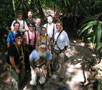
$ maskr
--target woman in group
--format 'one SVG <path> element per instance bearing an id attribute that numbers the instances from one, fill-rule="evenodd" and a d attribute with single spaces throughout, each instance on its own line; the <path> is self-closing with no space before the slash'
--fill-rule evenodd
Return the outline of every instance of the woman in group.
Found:
<path id="1" fill-rule="evenodd" d="M 44 27 L 41 28 L 41 33 L 37 40 L 36 47 L 38 47 L 40 43 L 43 43 L 41 42 L 46 43 L 47 47 L 50 51 L 51 54 L 51 48 L 50 39 L 46 34 L 46 28 Z"/>
<path id="2" fill-rule="evenodd" d="M 26 70 L 29 70 L 30 69 L 29 58 L 29 54 L 34 50 L 36 46 L 36 42 L 39 35 L 37 31 L 34 30 L 34 25 L 31 23 L 28 24 L 29 30 L 25 32 L 23 38 L 24 38 L 25 46 L 25 51 L 26 49 L 25 54 L 25 65 L 26 63 L 25 67 L 26 65 Z"/>
<path id="3" fill-rule="evenodd" d="M 51 55 L 52 55 L 51 48 L 50 39 L 46 34 L 46 28 L 44 27 L 41 28 L 41 33 L 37 40 L 36 47 L 37 48 L 40 44 L 41 43 L 45 43 L 47 45 L 47 49 L 49 49 Z M 48 70 L 47 69 L 48 73 L 48 77 L 52 76 L 51 75 L 51 68 L 49 63 Z"/>

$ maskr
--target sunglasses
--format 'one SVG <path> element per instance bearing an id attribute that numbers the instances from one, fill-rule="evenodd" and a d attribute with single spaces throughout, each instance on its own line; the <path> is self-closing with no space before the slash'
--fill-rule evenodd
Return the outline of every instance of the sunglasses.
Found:
<path id="1" fill-rule="evenodd" d="M 28 27 L 32 27 L 34 26 L 30 26 Z"/>
<path id="2" fill-rule="evenodd" d="M 23 39 L 21 38 L 16 38 L 19 39 Z"/>

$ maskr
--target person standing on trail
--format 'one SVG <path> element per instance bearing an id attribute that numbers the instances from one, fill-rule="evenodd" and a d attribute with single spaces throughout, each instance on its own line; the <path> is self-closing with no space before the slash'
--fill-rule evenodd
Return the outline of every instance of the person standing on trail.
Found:
<path id="1" fill-rule="evenodd" d="M 23 12 L 22 11 L 18 11 L 17 18 L 17 19 L 12 22 L 11 27 L 11 31 L 15 30 L 14 29 L 13 24 L 15 23 L 13 22 L 17 22 L 16 21 L 20 23 L 20 27 L 19 30 L 20 32 L 24 32 L 29 29 L 28 28 L 26 21 L 25 22 L 22 18 L 23 16 Z"/>
<path id="2" fill-rule="evenodd" d="M 25 72 L 24 71 L 25 67 L 24 62 L 24 54 L 22 44 L 23 37 L 20 33 L 16 35 L 15 38 L 15 43 L 11 45 L 10 46 L 8 49 L 8 53 L 9 59 L 8 64 L 11 77 L 11 81 L 13 82 L 13 85 L 15 89 L 12 90 L 22 90 L 20 88 L 22 84 L 22 82 L 24 78 Z"/>
<path id="3" fill-rule="evenodd" d="M 7 43 L 7 48 L 9 48 L 9 46 L 13 44 L 15 42 L 15 38 L 16 34 L 21 33 L 19 31 L 20 23 L 18 22 L 16 22 L 13 24 L 14 30 L 9 33 L 7 37 L 7 41 L 6 39 Z"/>
<path id="4" fill-rule="evenodd" d="M 34 25 L 34 18 L 32 16 L 32 12 L 33 11 L 29 10 L 27 15 L 28 17 L 26 20 L 28 26 L 30 23 Z"/>
<path id="5" fill-rule="evenodd" d="M 45 24 L 44 27 L 46 27 L 47 30 L 46 33 L 50 39 L 51 43 L 52 46 L 54 41 L 54 36 L 56 32 L 56 26 L 53 22 L 53 17 L 50 15 L 47 16 L 47 22 L 49 22 Z"/>
<path id="6" fill-rule="evenodd" d="M 32 23 L 28 23 L 30 24 L 27 26 L 29 26 L 29 30 L 25 32 L 23 38 L 24 38 L 25 46 L 26 50 L 25 48 L 26 52 L 25 50 L 25 67 L 26 71 L 30 71 L 29 57 L 30 53 L 36 48 L 36 42 L 38 38 L 39 35 L 37 31 L 34 30 L 34 25 Z"/>
<path id="7" fill-rule="evenodd" d="M 46 80 L 47 70 L 49 64 L 52 59 L 50 52 L 47 48 L 46 43 L 42 42 L 41 44 L 40 42 L 38 49 L 32 51 L 32 53 L 31 53 L 29 58 L 31 67 L 31 78 L 30 85 L 32 85 L 33 90 L 36 88 L 37 80 L 37 76 L 39 76 L 39 83 L 41 84 L 41 88 L 44 89 L 44 84 Z"/>
<path id="8" fill-rule="evenodd" d="M 35 30 L 38 31 L 38 32 L 40 36 L 41 30 L 41 18 L 37 17 L 35 19 Z"/>
<path id="9" fill-rule="evenodd" d="M 67 48 L 67 47 L 69 44 L 69 39 L 67 34 L 63 29 L 62 22 L 61 21 L 57 21 L 56 23 L 56 27 L 57 31 L 55 35 L 55 39 L 54 50 L 54 58 L 53 63 L 54 61 L 53 66 L 53 68 L 57 70 L 57 72 L 59 72 L 60 77 L 60 81 L 62 79 L 63 80 L 65 73 L 64 57 L 65 54 L 64 53 Z"/>

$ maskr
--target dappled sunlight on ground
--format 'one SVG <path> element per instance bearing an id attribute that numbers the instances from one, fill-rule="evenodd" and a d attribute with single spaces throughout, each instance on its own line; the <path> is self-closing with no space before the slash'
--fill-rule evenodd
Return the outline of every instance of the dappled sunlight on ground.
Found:
<path id="1" fill-rule="evenodd" d="M 72 90 L 93 90 L 93 83 L 89 83 L 92 82 L 89 80 L 93 78 L 90 77 L 92 77 L 92 73 L 91 68 L 94 64 L 96 58 L 96 54 L 93 53 L 89 48 L 85 46 L 85 43 L 77 41 L 78 40 L 71 40 L 69 46 L 65 52 L 65 64 L 64 62 L 65 68 L 65 78 L 64 82 L 59 82 L 58 79 L 60 75 L 58 72 L 53 73 L 53 76 L 49 79 L 47 81 L 45 85 L 46 88 L 43 90 L 59 90 L 60 87 L 65 86 L 69 89 Z M 12 84 L 10 80 L 10 76 L 8 71 L 7 70 L 6 56 L 4 55 L 3 54 L 1 58 L 0 56 L 0 90 L 13 90 Z M 27 77 L 26 77 L 24 82 L 26 83 L 23 89 L 24 90 L 31 90 L 30 87 L 29 83 L 30 79 L 30 74 L 27 73 Z M 37 90 L 41 90 L 40 86 L 38 84 L 37 86 Z"/>
<path id="2" fill-rule="evenodd" d="M 69 87 L 70 89 L 75 90 L 92 90 L 94 89 L 89 89 L 84 85 L 87 85 L 89 83 L 88 79 L 90 78 L 91 74 L 91 67 L 93 64 L 96 58 L 96 55 L 92 53 L 92 52 L 89 48 L 84 45 L 86 44 L 82 42 L 80 43 L 75 40 L 73 40 L 70 44 L 70 45 L 67 50 L 66 53 L 66 58 L 65 62 L 66 70 L 65 75 L 66 73 L 66 83 Z"/>

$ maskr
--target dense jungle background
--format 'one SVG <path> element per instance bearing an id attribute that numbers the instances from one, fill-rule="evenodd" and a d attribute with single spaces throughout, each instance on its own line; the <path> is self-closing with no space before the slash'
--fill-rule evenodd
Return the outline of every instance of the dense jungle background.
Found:
<path id="1" fill-rule="evenodd" d="M 33 17 L 39 16 L 42 20 L 42 24 L 46 23 L 46 15 L 50 14 L 54 16 L 55 17 L 56 10 L 57 11 L 59 11 L 61 21 L 63 22 L 63 26 L 69 36 L 71 41 L 71 45 L 74 46 L 73 44 L 77 44 L 76 42 L 80 43 L 80 44 L 84 43 L 96 56 L 96 57 L 94 61 L 95 62 L 91 61 L 95 64 L 92 65 L 100 64 L 102 59 L 102 0 L 1 0 L 0 5 L 0 60 L 1 60 L 6 57 L 5 56 L 4 54 L 7 48 L 6 47 L 6 40 L 7 36 L 10 31 L 10 27 L 12 22 L 17 16 L 16 14 L 18 10 L 22 10 L 24 15 L 23 16 L 24 21 L 27 17 L 27 13 L 30 8 L 33 12 Z M 102 88 L 101 82 L 101 78 L 100 78 L 95 81 L 95 84 L 97 87 L 98 88 L 93 90 L 101 90 Z M 80 48 L 78 52 L 82 52 L 80 50 Z M 88 53 L 87 49 L 85 52 Z M 2 66 L 0 63 L 0 67 Z M 100 66 L 99 68 L 101 68 Z M 1 88 L 0 90 L 2 90 Z M 89 90 L 88 88 L 87 90 Z M 50 12 L 51 11 L 53 12 Z"/>

